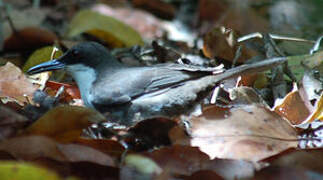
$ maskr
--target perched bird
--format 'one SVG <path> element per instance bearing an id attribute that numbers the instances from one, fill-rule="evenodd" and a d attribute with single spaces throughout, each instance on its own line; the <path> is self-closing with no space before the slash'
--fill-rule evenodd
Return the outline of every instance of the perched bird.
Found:
<path id="1" fill-rule="evenodd" d="M 137 67 L 131 67 L 123 64 L 113 57 L 105 47 L 95 42 L 85 42 L 74 46 L 59 58 L 35 66 L 29 69 L 27 73 L 32 74 L 64 68 L 72 77 L 76 82 L 80 90 L 82 99 L 87 107 L 94 108 L 101 112 L 109 112 L 114 120 L 122 124 L 129 125 L 144 119 L 163 116 L 169 117 L 187 112 L 193 109 L 197 102 L 204 98 L 214 87 L 220 81 L 239 74 L 232 69 L 220 74 L 214 73 L 223 70 L 218 68 L 204 68 L 180 64 L 163 64 L 151 66 Z M 281 63 L 286 59 L 282 58 L 266 63 L 270 66 Z M 241 66 L 242 70 L 240 73 L 248 70 L 248 66 Z"/>

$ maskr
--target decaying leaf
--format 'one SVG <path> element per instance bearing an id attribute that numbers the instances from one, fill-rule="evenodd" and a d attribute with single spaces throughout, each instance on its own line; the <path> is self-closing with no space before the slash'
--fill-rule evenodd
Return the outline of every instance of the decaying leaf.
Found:
<path id="1" fill-rule="evenodd" d="M 0 179 L 5 180 L 14 180 L 12 179 L 19 180 L 23 180 L 27 178 L 28 176 L 28 179 L 38 179 L 55 180 L 59 180 L 61 179 L 56 173 L 42 167 L 37 166 L 31 163 L 12 161 L 4 161 L 0 162 Z"/>
<path id="2" fill-rule="evenodd" d="M 73 142 L 84 146 L 88 146 L 100 151 L 111 156 L 112 157 L 116 160 L 119 160 L 124 152 L 125 150 L 125 148 L 118 142 L 113 140 L 103 139 L 90 139 L 80 138 Z"/>
<path id="3" fill-rule="evenodd" d="M 81 134 L 83 129 L 88 127 L 92 124 L 102 122 L 106 120 L 104 116 L 92 109 L 76 106 L 59 106 L 54 108 L 49 111 L 29 127 L 26 129 L 25 134 L 40 135 L 48 136 L 57 140 L 60 142 L 70 142 L 78 138 Z"/>
<path id="4" fill-rule="evenodd" d="M 275 112 L 289 120 L 293 125 L 296 125 L 302 123 L 310 114 L 310 112 L 305 105 L 305 104 L 301 97 L 296 84 L 295 84 L 293 90 L 285 96 L 283 100 L 280 100 L 280 103 L 277 103 L 279 101 L 276 101 L 276 104 L 273 108 Z"/>
<path id="5" fill-rule="evenodd" d="M 220 28 L 215 28 L 213 29 L 204 36 L 203 40 L 203 51 L 204 55 L 210 58 L 218 57 L 221 58 L 225 59 L 229 61 L 233 61 L 236 55 L 239 45 L 236 40 L 237 38 L 237 34 L 231 29 L 230 29 L 223 27 L 218 27 Z M 255 55 L 257 54 L 256 51 L 250 50 L 252 49 L 247 49 L 244 47 L 241 51 L 241 55 L 238 59 L 237 58 L 238 62 L 243 62 Z"/>
<path id="6" fill-rule="evenodd" d="M 283 167 L 281 166 L 299 168 L 315 171 L 318 172 L 323 172 L 323 166 L 322 168 L 321 163 L 323 160 L 323 153 L 322 148 L 316 148 L 318 149 L 301 150 L 293 149 L 287 150 L 279 154 L 264 160 L 263 161 L 269 163 L 274 166 L 278 166 Z"/>
<path id="7" fill-rule="evenodd" d="M 27 27 L 13 34 L 5 40 L 4 46 L 4 50 L 9 51 L 13 51 L 17 50 L 21 51 L 28 50 L 33 50 L 41 47 L 44 46 L 53 44 L 55 40 L 59 39 L 58 38 L 54 33 L 48 30 L 42 28 L 34 27 Z"/>
<path id="8" fill-rule="evenodd" d="M 190 175 L 196 172 L 208 170 L 214 172 L 225 179 L 233 180 L 236 179 L 246 179 L 252 177 L 258 165 L 254 164 L 254 163 L 242 160 L 224 159 L 216 159 L 210 160 L 207 155 L 200 151 L 196 147 L 175 145 L 174 146 L 166 147 L 161 148 L 150 153 L 143 153 L 143 155 L 147 156 L 154 160 L 163 170 L 176 175 Z"/>
<path id="9" fill-rule="evenodd" d="M 10 137 L 14 135 L 18 132 L 23 129 L 23 128 L 28 122 L 27 118 L 21 115 L 6 107 L 1 105 L 0 108 L 0 140 L 3 140 Z"/>
<path id="10" fill-rule="evenodd" d="M 2 102 L 6 102 L 6 100 L 12 101 L 13 100 L 17 102 L 18 104 L 23 105 L 23 104 L 31 101 L 33 93 L 37 90 L 37 86 L 33 85 L 26 77 L 21 71 L 19 68 L 12 64 L 13 63 L 8 62 L 5 66 L 0 67 L 0 97 L 2 101 Z"/>
<path id="11" fill-rule="evenodd" d="M 221 158 L 246 159 L 244 160 L 256 161 L 278 153 L 290 147 L 297 147 L 297 133 L 290 124 L 279 116 L 262 105 L 258 104 L 254 104 L 252 105 L 246 105 L 243 107 L 230 110 L 213 107 L 206 109 L 202 115 L 198 117 L 194 117 L 190 120 L 192 128 L 191 133 L 192 138 L 191 145 L 199 147 L 204 152 L 208 154 L 212 158 L 216 157 Z"/>
<path id="12" fill-rule="evenodd" d="M 78 35 L 82 33 L 87 33 L 92 35 L 106 42 L 113 47 L 129 47 L 135 45 L 143 45 L 143 42 L 139 34 L 129 26 L 121 22 L 114 18 L 107 16 L 101 14 L 93 11 L 87 10 L 83 10 L 76 14 L 70 23 L 69 29 L 66 33 L 67 37 L 72 37 Z"/>
<path id="13" fill-rule="evenodd" d="M 81 162 L 86 161 L 91 162 L 102 165 L 110 166 L 114 166 L 114 162 L 112 158 L 106 154 L 87 146 L 85 146 L 74 144 L 62 144 L 58 143 L 52 139 L 42 136 L 23 136 L 21 137 L 11 138 L 0 143 L 0 150 L 7 152 L 14 156 L 15 158 L 20 159 L 33 161 L 42 158 L 47 158 L 52 159 L 57 161 L 68 162 Z"/>

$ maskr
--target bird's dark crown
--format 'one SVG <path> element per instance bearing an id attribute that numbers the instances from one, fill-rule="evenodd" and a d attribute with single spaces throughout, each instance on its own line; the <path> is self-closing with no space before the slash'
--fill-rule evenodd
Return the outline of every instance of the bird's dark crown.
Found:
<path id="1" fill-rule="evenodd" d="M 112 61 L 116 61 L 104 46 L 98 43 L 94 42 L 85 42 L 74 46 L 70 49 L 62 56 L 58 59 L 58 60 L 66 65 L 82 64 L 91 67 L 95 67 L 103 61 L 107 60 Z"/>

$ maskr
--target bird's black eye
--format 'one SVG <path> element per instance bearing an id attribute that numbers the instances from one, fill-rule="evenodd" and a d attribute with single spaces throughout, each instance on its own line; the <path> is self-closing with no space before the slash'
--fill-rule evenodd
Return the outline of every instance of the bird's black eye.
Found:
<path id="1" fill-rule="evenodd" d="M 71 51 L 71 52 L 74 57 L 80 57 L 80 54 L 78 50 L 74 49 Z"/>

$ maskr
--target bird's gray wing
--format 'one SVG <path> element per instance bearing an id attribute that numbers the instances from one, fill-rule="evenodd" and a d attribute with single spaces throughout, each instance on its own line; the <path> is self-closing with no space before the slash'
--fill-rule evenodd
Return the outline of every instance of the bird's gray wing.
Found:
<path id="1" fill-rule="evenodd" d="M 188 71 L 181 69 L 176 69 L 166 66 L 158 66 L 154 67 L 146 67 L 128 68 L 119 70 L 104 77 L 95 82 L 91 91 L 92 99 L 92 104 L 103 106 L 101 105 L 108 106 L 119 105 L 129 103 L 133 100 L 145 94 L 147 94 L 162 90 L 165 90 L 179 86 L 180 86 L 186 81 L 191 80 L 205 76 L 206 73 L 210 75 L 210 72 L 197 72 Z"/>

